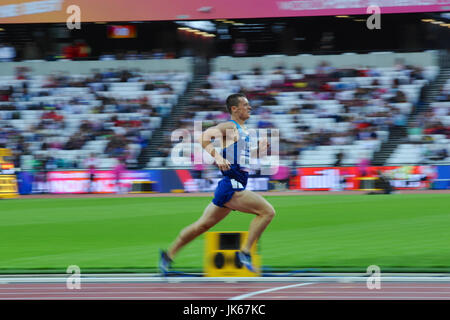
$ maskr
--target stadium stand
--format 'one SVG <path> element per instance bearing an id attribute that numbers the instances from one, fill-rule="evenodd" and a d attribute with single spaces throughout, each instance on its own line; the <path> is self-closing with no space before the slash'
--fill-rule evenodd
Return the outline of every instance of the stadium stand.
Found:
<path id="1" fill-rule="evenodd" d="M 290 164 L 295 163 L 302 166 L 333 166 L 339 153 L 343 155 L 341 165 L 355 165 L 363 161 L 372 160 L 375 152 L 379 151 L 382 144 L 389 139 L 389 130 L 394 127 L 406 127 L 408 118 L 420 103 L 423 88 L 437 77 L 439 70 L 431 52 L 409 54 L 377 53 L 363 55 L 349 54 L 322 56 L 301 55 L 296 57 L 278 56 L 268 56 L 260 58 L 242 58 L 220 57 L 213 62 L 214 68 L 203 88 L 199 90 L 191 101 L 191 107 L 177 127 L 193 131 L 193 121 L 203 121 L 204 128 L 229 118 L 224 109 L 225 98 L 231 93 L 244 91 L 254 109 L 247 125 L 251 128 L 279 128 L 281 141 L 280 150 L 283 163 Z M 147 166 L 180 166 L 180 162 L 173 163 L 170 158 L 171 147 L 168 139 L 161 155 L 152 159 Z M 363 67 L 363 62 L 371 61 L 377 64 L 371 67 Z M 190 159 L 186 158 L 182 163 L 186 166 L 190 166 Z M 189 148 L 188 144 L 180 144 L 180 148 Z M 417 62 L 415 66 L 411 65 L 410 61 Z M 201 146 L 195 145 L 196 151 Z"/>
<path id="2" fill-rule="evenodd" d="M 280 152 L 282 164 L 308 166 L 333 166 L 340 156 L 340 165 L 356 165 L 362 161 L 371 161 L 389 137 L 391 129 L 397 127 L 408 128 L 409 140 L 398 146 L 386 164 L 413 163 L 424 160 L 424 153 L 429 161 L 446 161 L 442 146 L 448 147 L 448 93 L 450 84 L 448 80 L 426 114 L 410 125 L 408 121 L 422 102 L 423 89 L 436 79 L 440 71 L 433 52 L 401 53 L 378 52 L 367 54 L 273 56 L 250 58 L 218 57 L 212 61 L 212 69 L 201 88 L 196 91 L 176 128 L 193 132 L 194 121 L 203 121 L 203 129 L 229 117 L 224 108 L 225 97 L 234 92 L 245 92 L 255 110 L 248 124 L 250 128 L 274 128 L 280 130 Z M 3 62 L 0 74 L 0 144 L 16 150 L 16 165 L 26 171 L 41 166 L 52 168 L 83 168 L 88 157 L 96 154 L 99 169 L 113 168 L 118 158 L 125 158 L 129 166 L 136 167 L 139 155 L 147 147 L 156 129 L 161 128 L 162 119 L 171 117 L 173 109 L 194 77 L 191 59 L 184 58 L 168 61 L 121 61 L 21 62 Z M 185 158 L 183 163 L 171 161 L 173 146 L 170 132 L 164 132 L 164 145 L 158 149 L 158 156 L 150 158 L 145 167 L 192 167 L 191 158 Z M 196 143 L 194 152 L 201 152 L 200 146 Z M 432 121 L 437 119 L 443 123 L 441 127 Z M 436 143 L 423 143 L 423 137 Z M 187 144 L 181 148 L 192 148 Z"/>
<path id="3" fill-rule="evenodd" d="M 442 75 L 444 83 L 441 87 L 440 91 L 436 93 L 435 101 L 430 104 L 430 108 L 414 122 L 408 129 L 407 143 L 401 144 L 387 161 L 388 164 L 412 164 L 416 163 L 429 164 L 441 164 L 450 162 L 450 82 L 449 78 L 450 74 L 450 70 L 443 70 Z"/>
<path id="4" fill-rule="evenodd" d="M 124 159 L 130 167 L 135 165 L 142 148 L 148 144 L 154 130 L 160 127 L 163 118 L 169 116 L 178 99 L 185 91 L 192 74 L 185 67 L 186 71 L 146 72 L 134 68 L 128 69 L 108 61 L 108 68 L 97 68 L 86 74 L 86 68 L 79 73 L 62 72 L 47 74 L 32 74 L 32 69 L 22 66 L 16 70 L 14 75 L 0 75 L 0 144 L 16 151 L 15 158 L 16 166 L 28 170 L 38 167 L 47 169 L 62 168 L 83 168 L 88 157 L 94 154 L 98 159 L 98 169 L 108 169 L 114 167 L 118 159 Z M 65 62 L 69 69 L 74 69 L 72 63 Z M 44 63 L 52 66 L 53 62 Z"/>

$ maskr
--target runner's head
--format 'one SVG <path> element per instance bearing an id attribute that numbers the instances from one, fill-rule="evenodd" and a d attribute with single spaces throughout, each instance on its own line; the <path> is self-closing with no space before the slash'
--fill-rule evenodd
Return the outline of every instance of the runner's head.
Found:
<path id="1" fill-rule="evenodd" d="M 247 120 L 250 116 L 251 110 L 252 109 L 245 95 L 241 93 L 236 93 L 238 94 L 233 94 L 227 97 L 226 104 L 227 110 L 231 115 L 243 120 Z"/>

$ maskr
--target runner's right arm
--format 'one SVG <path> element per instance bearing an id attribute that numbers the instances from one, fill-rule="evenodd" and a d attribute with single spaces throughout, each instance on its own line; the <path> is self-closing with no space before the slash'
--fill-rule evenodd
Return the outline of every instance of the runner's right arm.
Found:
<path id="1" fill-rule="evenodd" d="M 212 138 L 219 139 L 222 149 L 223 147 L 223 139 L 226 135 L 227 129 L 233 129 L 234 127 L 232 122 L 225 122 L 217 125 L 213 127 L 208 128 L 201 136 L 199 141 L 203 149 L 205 149 L 215 160 L 220 170 L 225 171 L 230 169 L 230 162 L 222 157 L 222 155 L 215 149 L 213 144 L 211 141 Z"/>

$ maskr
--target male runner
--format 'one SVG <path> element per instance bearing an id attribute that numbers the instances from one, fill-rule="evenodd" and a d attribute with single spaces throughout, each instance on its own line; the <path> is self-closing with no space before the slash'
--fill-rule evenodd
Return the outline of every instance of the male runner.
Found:
<path id="1" fill-rule="evenodd" d="M 219 182 L 212 201 L 205 209 L 202 216 L 198 220 L 181 231 L 171 247 L 166 251 L 161 251 L 160 256 L 159 268 L 163 276 L 167 273 L 176 254 L 181 248 L 215 225 L 228 215 L 233 210 L 257 215 L 251 222 L 247 240 L 238 254 L 241 263 L 250 271 L 255 272 L 251 259 L 250 250 L 254 242 L 258 240 L 265 229 L 275 215 L 275 211 L 271 204 L 258 194 L 246 189 L 249 171 L 248 165 L 250 156 L 256 158 L 258 150 L 250 150 L 249 135 L 244 125 L 249 118 L 252 109 L 244 94 L 231 94 L 226 101 L 227 110 L 231 115 L 231 120 L 217 125 L 206 130 L 200 138 L 201 145 L 215 160 L 224 177 Z M 222 141 L 222 154 L 217 152 L 211 141 L 213 137 Z M 262 139 L 259 143 L 260 154 L 265 153 L 268 147 L 267 139 Z"/>

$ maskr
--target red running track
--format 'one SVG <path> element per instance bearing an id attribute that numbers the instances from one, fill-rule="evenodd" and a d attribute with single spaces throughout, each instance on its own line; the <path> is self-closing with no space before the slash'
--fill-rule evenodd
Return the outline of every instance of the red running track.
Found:
<path id="1" fill-rule="evenodd" d="M 450 300 L 450 283 L 430 282 L 393 282 L 381 283 L 381 289 L 368 289 L 365 282 L 356 283 L 314 282 L 273 282 L 267 283 L 259 282 L 219 283 L 204 282 L 172 283 L 159 282 L 155 283 L 123 282 L 117 283 L 110 282 L 106 283 L 81 283 L 81 289 L 67 289 L 65 283 L 18 283 L 0 284 L 0 300 L 231 300 L 331 300 Z"/>

